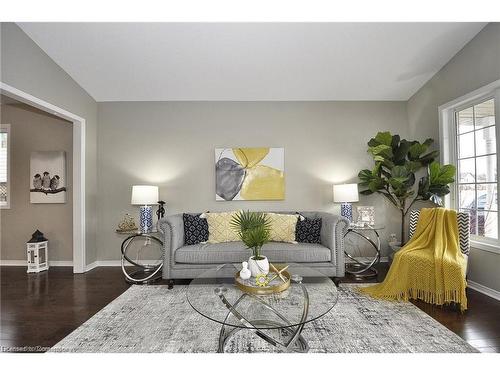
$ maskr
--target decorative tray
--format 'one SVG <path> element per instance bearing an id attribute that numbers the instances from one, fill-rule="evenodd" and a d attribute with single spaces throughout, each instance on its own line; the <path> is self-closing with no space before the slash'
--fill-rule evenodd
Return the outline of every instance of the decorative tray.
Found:
<path id="1" fill-rule="evenodd" d="M 289 288 L 291 275 L 285 270 L 280 273 L 285 278 L 285 282 L 279 277 L 274 278 L 268 285 L 264 286 L 257 286 L 255 283 L 255 277 L 251 277 L 246 280 L 241 279 L 238 272 L 236 273 L 235 278 L 235 282 L 237 287 L 244 292 L 253 294 L 258 295 L 266 295 L 278 293 L 282 292 Z M 270 272 L 266 275 L 271 280 L 276 274 L 276 272 Z"/>

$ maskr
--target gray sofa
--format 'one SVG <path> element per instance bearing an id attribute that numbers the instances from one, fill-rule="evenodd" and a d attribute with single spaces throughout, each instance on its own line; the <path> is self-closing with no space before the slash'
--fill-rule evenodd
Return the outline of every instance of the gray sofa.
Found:
<path id="1" fill-rule="evenodd" d="M 176 279 L 192 279 L 204 271 L 224 263 L 240 263 L 248 259 L 251 254 L 250 250 L 246 248 L 242 242 L 233 242 L 210 244 L 184 245 L 184 237 L 183 214 L 176 214 L 165 217 L 158 222 L 158 228 L 162 234 L 164 246 L 164 255 L 163 278 L 172 281 Z M 345 269 L 343 237 L 349 222 L 343 217 L 324 212 L 300 212 L 305 216 L 311 218 L 322 217 L 321 244 L 300 243 L 296 244 L 275 242 L 270 242 L 263 247 L 262 253 L 275 263 L 299 263 L 319 270 L 326 275 L 332 277 L 343 277 Z"/>

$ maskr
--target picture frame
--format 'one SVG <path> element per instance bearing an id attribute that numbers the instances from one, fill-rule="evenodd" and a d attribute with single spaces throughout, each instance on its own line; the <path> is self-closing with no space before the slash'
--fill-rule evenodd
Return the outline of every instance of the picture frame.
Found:
<path id="1" fill-rule="evenodd" d="M 368 225 L 373 226 L 375 223 L 374 214 L 374 210 L 375 212 L 374 206 L 358 206 L 357 209 L 357 223 L 365 225 Z"/>
<path id="2" fill-rule="evenodd" d="M 38 204 L 39 203 L 66 203 L 66 193 L 67 189 L 66 184 L 66 155 L 64 151 L 35 151 L 31 153 L 30 164 L 30 184 L 29 188 L 30 196 L 30 203 Z"/>

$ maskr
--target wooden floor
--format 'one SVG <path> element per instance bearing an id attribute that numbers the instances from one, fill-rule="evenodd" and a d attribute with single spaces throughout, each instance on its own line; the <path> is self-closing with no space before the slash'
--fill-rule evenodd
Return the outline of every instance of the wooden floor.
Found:
<path id="1" fill-rule="evenodd" d="M 0 293 L 1 298 L 0 347 L 1 351 L 14 350 L 24 352 L 29 351 L 44 352 L 71 332 L 127 289 L 129 285 L 123 280 L 120 267 L 100 267 L 84 274 L 73 274 L 71 267 L 53 267 L 47 272 L 27 275 L 25 267 L 0 267 L 1 288 Z M 500 302 L 472 290 L 468 290 L 469 309 L 464 315 L 449 307 L 440 308 L 418 302 L 414 304 L 483 352 L 500 352 Z M 387 269 L 387 265 L 379 265 L 379 281 L 384 277 Z M 341 282 L 354 282 L 352 278 L 346 277 Z"/>

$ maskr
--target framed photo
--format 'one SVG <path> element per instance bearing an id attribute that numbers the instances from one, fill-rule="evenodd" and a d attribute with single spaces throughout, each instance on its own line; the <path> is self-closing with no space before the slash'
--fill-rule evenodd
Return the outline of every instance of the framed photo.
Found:
<path id="1" fill-rule="evenodd" d="M 358 223 L 372 226 L 375 224 L 374 213 L 374 207 L 372 206 L 358 206 L 357 209 L 357 221 Z"/>
<path id="2" fill-rule="evenodd" d="M 30 203 L 66 203 L 66 176 L 65 172 L 66 164 L 66 157 L 64 151 L 40 151 L 31 153 L 30 166 Z"/>

